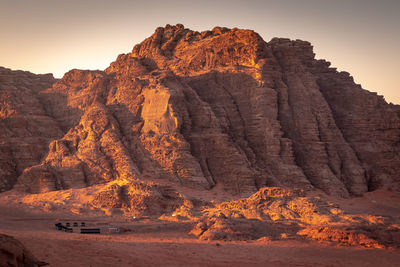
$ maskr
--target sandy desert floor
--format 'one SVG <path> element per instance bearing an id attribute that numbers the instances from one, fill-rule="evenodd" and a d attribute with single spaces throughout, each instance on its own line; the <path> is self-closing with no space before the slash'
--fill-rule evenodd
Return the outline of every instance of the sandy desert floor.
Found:
<path id="1" fill-rule="evenodd" d="M 375 249 L 348 247 L 340 246 L 327 242 L 286 240 L 261 242 L 257 241 L 242 241 L 228 242 L 199 240 L 187 234 L 192 226 L 188 223 L 163 221 L 156 218 L 145 218 L 129 221 L 121 217 L 117 218 L 106 216 L 85 216 L 63 211 L 44 212 L 32 209 L 20 203 L 13 206 L 7 201 L 10 197 L 1 196 L 0 201 L 0 233 L 11 235 L 19 239 L 40 260 L 47 262 L 52 266 L 196 266 L 400 266 L 400 251 L 396 249 Z M 366 194 L 365 197 L 346 200 L 340 200 L 341 207 L 348 211 L 361 213 L 366 211 L 384 215 L 400 216 L 400 195 L 385 190 Z M 116 225 L 128 231 L 119 234 L 109 235 L 86 235 L 56 231 L 54 227 L 55 222 L 84 221 L 89 225 Z"/>

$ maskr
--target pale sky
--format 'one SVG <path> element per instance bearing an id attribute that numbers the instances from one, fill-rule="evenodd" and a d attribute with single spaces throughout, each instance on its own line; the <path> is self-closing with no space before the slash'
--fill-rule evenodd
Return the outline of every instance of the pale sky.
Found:
<path id="1" fill-rule="evenodd" d="M 235 27 L 256 30 L 267 42 L 274 37 L 283 37 L 310 41 L 314 46 L 317 58 L 322 58 L 332 62 L 332 66 L 350 72 L 357 83 L 362 84 L 363 88 L 385 96 L 386 101 L 400 104 L 400 87 L 398 82 L 400 55 L 399 49 L 400 39 L 400 0 L 235 0 L 169 1 L 165 0 L 141 1 L 114 0 L 0 0 L 0 66 L 16 69 L 26 70 L 36 73 L 53 73 L 58 79 L 71 68 L 86 69 L 105 69 L 119 54 L 130 52 L 133 46 L 152 34 L 157 27 L 180 23 L 193 30 L 201 31 L 211 29 L 215 26 Z"/>

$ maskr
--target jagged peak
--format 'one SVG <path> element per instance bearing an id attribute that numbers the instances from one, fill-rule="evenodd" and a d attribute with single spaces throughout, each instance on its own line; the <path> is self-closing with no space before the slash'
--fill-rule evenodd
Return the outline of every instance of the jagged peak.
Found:
<path id="1" fill-rule="evenodd" d="M 164 27 L 158 27 L 152 35 L 141 43 L 136 45 L 133 49 L 131 55 L 135 57 L 142 57 L 145 55 L 156 55 L 169 50 L 173 50 L 179 41 L 183 41 L 189 44 L 195 42 L 199 42 L 205 39 L 218 36 L 224 35 L 226 34 L 228 38 L 233 38 L 233 40 L 237 42 L 256 43 L 264 43 L 264 41 L 260 35 L 251 30 L 234 28 L 232 29 L 224 27 L 214 27 L 213 29 L 200 32 L 186 28 L 181 24 L 179 24 L 172 26 L 168 24 Z"/>
<path id="2" fill-rule="evenodd" d="M 174 25 L 166 24 L 166 26 L 164 27 L 159 27 L 154 31 L 157 32 L 172 32 L 184 30 L 185 28 L 183 24 L 178 24 Z"/>
<path id="3" fill-rule="evenodd" d="M 259 34 L 252 30 L 244 29 L 220 27 L 214 27 L 213 29 L 200 32 L 185 28 L 182 24 L 172 25 L 167 24 L 166 26 L 157 28 L 151 36 L 135 46 L 132 51 L 128 56 L 120 56 L 117 60 L 118 63 L 113 65 L 128 66 L 133 64 L 131 58 L 136 58 L 140 60 L 145 59 L 144 65 L 151 70 L 156 68 L 161 69 L 169 69 L 179 75 L 184 75 L 201 71 L 205 71 L 217 68 L 233 66 L 260 67 L 256 64 L 260 58 L 268 57 L 265 52 L 266 43 Z M 114 67 L 107 70 L 108 72 L 117 70 Z"/>
<path id="4" fill-rule="evenodd" d="M 267 43 L 270 45 L 278 45 L 297 46 L 303 46 L 305 47 L 312 46 L 310 42 L 299 39 L 297 39 L 293 40 L 289 38 L 278 37 L 274 37 Z"/>
<path id="5" fill-rule="evenodd" d="M 73 69 L 67 72 L 66 72 L 62 78 L 59 82 L 59 83 L 64 84 L 75 85 L 80 87 L 85 86 L 90 83 L 97 78 L 102 77 L 106 74 L 102 71 L 98 70 L 87 70 Z"/>

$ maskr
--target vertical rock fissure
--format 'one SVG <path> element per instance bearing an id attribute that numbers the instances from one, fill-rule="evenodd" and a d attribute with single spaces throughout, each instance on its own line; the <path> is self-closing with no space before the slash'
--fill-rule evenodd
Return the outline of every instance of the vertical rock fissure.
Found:
<path id="1" fill-rule="evenodd" d="M 246 125 L 242 116 L 239 105 L 238 105 L 236 100 L 234 97 L 224 85 L 221 86 L 223 90 L 229 97 L 229 98 L 232 102 L 235 108 L 236 113 L 237 113 L 240 120 L 241 127 L 243 131 L 243 135 L 241 136 L 236 136 L 235 131 L 231 130 L 230 133 L 232 133 L 232 139 L 234 144 L 237 145 L 246 157 L 247 161 L 248 162 L 250 166 L 255 167 L 253 157 L 248 153 L 248 149 L 250 149 L 251 153 L 254 155 L 256 154 L 252 147 L 250 145 L 247 136 L 246 130 Z M 229 115 L 226 115 L 231 127 L 233 125 L 230 119 Z M 245 143 L 241 145 L 242 142 L 238 142 L 237 138 L 238 139 L 242 139 L 243 143 Z M 245 146 L 243 148 L 244 144 L 247 146 L 247 150 Z M 230 113 L 225 113 L 228 114 Z"/>
<path id="2" fill-rule="evenodd" d="M 319 90 L 328 107 L 335 126 L 340 136 L 350 150 L 350 151 L 355 157 L 358 163 L 358 166 L 362 169 L 364 174 L 363 176 L 365 183 L 367 186 L 367 191 L 370 191 L 370 182 L 368 177 L 367 170 L 364 165 L 364 163 L 360 157 L 357 150 L 354 147 L 353 143 L 348 140 L 343 132 L 343 130 L 338 122 L 337 115 L 332 106 L 326 95 L 326 90 L 323 89 L 324 87 L 319 78 L 317 78 L 316 81 Z M 346 180 L 342 175 L 344 172 L 344 160 L 341 153 L 337 153 L 340 160 L 340 167 L 341 175 L 340 173 L 341 180 L 345 185 L 347 189 L 351 192 L 351 185 L 350 181 Z M 311 68 L 310 72 L 315 74 Z"/>
<path id="3" fill-rule="evenodd" d="M 205 157 L 206 169 L 210 175 L 209 177 L 211 178 L 212 183 L 210 183 L 211 188 L 210 189 L 214 187 L 215 185 L 216 187 L 217 181 L 216 179 L 215 179 L 211 169 L 210 170 L 208 159 L 209 158 Z"/>
<path id="4" fill-rule="evenodd" d="M 315 120 L 317 124 L 318 133 L 318 137 L 320 142 L 323 143 L 325 152 L 327 159 L 327 165 L 334 176 L 343 183 L 343 180 L 341 179 L 342 173 L 337 173 L 337 172 L 332 164 L 332 162 L 330 150 L 328 146 L 327 140 L 321 136 L 322 129 L 320 119 L 318 115 L 316 114 L 314 114 Z M 336 153 L 339 157 L 339 153 L 336 152 Z"/>

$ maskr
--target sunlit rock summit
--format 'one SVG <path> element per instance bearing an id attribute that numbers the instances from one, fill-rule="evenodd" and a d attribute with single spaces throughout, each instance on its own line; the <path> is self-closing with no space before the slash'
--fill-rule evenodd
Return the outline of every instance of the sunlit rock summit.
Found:
<path id="1" fill-rule="evenodd" d="M 230 193 L 249 196 L 263 186 L 279 186 L 309 190 L 317 188 L 336 196 L 358 195 L 382 187 L 400 188 L 400 106 L 386 103 L 383 97 L 365 90 L 355 83 L 349 73 L 336 71 L 327 61 L 315 59 L 312 45 L 305 41 L 275 38 L 266 43 L 255 31 L 215 27 L 212 31 L 196 32 L 179 25 L 157 28 L 153 35 L 134 47 L 131 53 L 120 55 L 105 71 L 71 70 L 59 81 L 48 75 L 40 75 L 0 68 L 0 190 L 5 191 L 13 188 L 32 193 L 84 187 L 116 181 L 123 184 L 129 181 L 134 190 L 148 192 L 154 191 L 159 199 L 181 201 L 181 196 L 175 194 L 168 188 L 157 186 L 152 180 L 163 179 L 180 186 L 207 190 L 219 185 Z M 110 195 L 108 199 L 115 204 L 130 192 L 117 188 L 116 196 Z"/>

